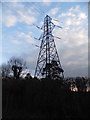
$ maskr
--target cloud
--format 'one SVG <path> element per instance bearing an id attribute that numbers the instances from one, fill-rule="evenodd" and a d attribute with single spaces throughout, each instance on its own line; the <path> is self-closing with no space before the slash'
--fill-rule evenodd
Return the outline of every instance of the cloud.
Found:
<path id="1" fill-rule="evenodd" d="M 45 2 L 43 3 L 50 2 L 89 2 L 89 0 L 69 0 L 71 1 L 67 0 L 37 0 L 37 2 Z M 31 0 L 32 1 L 29 0 L 12 0 L 14 1 L 10 0 L 0 0 L 3 2 L 36 2 L 36 0 L 32 0 L 34 1 Z"/>
<path id="2" fill-rule="evenodd" d="M 88 17 L 85 15 L 86 14 L 82 12 L 78 15 L 80 21 L 81 20 L 83 19 L 84 20 Z"/>
<path id="3" fill-rule="evenodd" d="M 36 22 L 37 11 L 36 13 L 34 10 L 35 9 L 31 7 L 33 6 L 25 8 L 25 5 L 22 3 L 6 3 L 8 4 L 4 3 L 3 6 L 4 9 L 5 7 L 5 11 L 3 11 L 3 21 L 6 26 L 6 27 L 10 27 L 14 26 L 18 23 L 24 23 L 28 25 L 30 25 L 35 22 Z"/>
<path id="4" fill-rule="evenodd" d="M 67 10 L 69 11 L 62 13 L 63 14 L 59 15 L 59 18 L 64 17 L 75 17 L 76 15 L 75 14 L 79 12 L 80 12 L 80 6 L 78 5 L 77 4 L 74 8 L 72 5 L 72 7 Z"/>
<path id="5" fill-rule="evenodd" d="M 34 44 L 35 42 L 35 40 L 32 34 L 32 32 L 25 33 L 23 32 L 19 32 L 18 35 L 19 39 L 21 39 L 30 44 Z"/>
<path id="6" fill-rule="evenodd" d="M 12 40 L 12 44 L 13 43 L 17 45 L 21 45 L 21 41 L 17 40 Z"/>
<path id="7" fill-rule="evenodd" d="M 38 56 L 39 52 L 39 49 L 35 47 L 31 50 L 29 50 L 33 52 L 31 53 L 32 52 L 25 54 L 22 55 L 26 62 L 28 67 L 30 70 L 32 76 L 34 76 L 35 71 L 37 63 Z M 32 54 L 33 53 L 35 54 Z"/>
<path id="8" fill-rule="evenodd" d="M 63 17 L 75 17 L 75 13 L 74 15 L 71 10 L 72 9 L 71 7 L 70 11 L 66 12 L 68 13 L 63 13 L 59 16 L 60 18 Z"/>
<path id="9" fill-rule="evenodd" d="M 61 62 L 63 66 L 64 71 L 65 70 L 64 74 L 66 75 L 64 76 L 70 76 L 71 73 L 71 76 L 77 76 L 81 75 L 84 76 L 88 74 L 88 45 L 86 44 L 81 46 L 65 49 L 67 50 L 63 51 L 65 50 L 61 50 L 61 55 L 59 51 L 59 55 L 61 58 Z"/>
<path id="10" fill-rule="evenodd" d="M 51 1 L 52 0 L 43 0 L 43 2 L 42 0 L 43 4 L 49 6 Z"/>
<path id="11" fill-rule="evenodd" d="M 16 25 L 17 21 L 17 18 L 13 15 L 7 15 L 4 21 L 5 21 L 5 25 L 8 27 L 10 27 Z"/>
<path id="12" fill-rule="evenodd" d="M 50 0 L 43 0 L 43 2 L 50 2 Z"/>
<path id="13" fill-rule="evenodd" d="M 18 11 L 19 17 L 19 21 L 22 22 L 23 22 L 30 25 L 36 21 L 36 19 L 32 14 L 31 16 L 32 13 L 29 9 L 28 13 L 20 11 Z"/>
<path id="14" fill-rule="evenodd" d="M 14 1 L 10 0 L 0 0 L 3 2 L 25 2 L 25 0 L 12 0 Z"/>
<path id="15" fill-rule="evenodd" d="M 87 17 L 87 13 L 84 12 L 83 9 L 81 11 L 81 6 L 76 5 L 78 6 L 74 7 L 72 5 L 72 7 L 66 11 L 62 11 L 64 12 L 60 14 L 59 13 L 57 6 L 50 10 L 52 16 L 56 15 L 55 19 L 62 21 L 63 21 L 63 25 L 60 25 L 61 23 L 57 21 L 52 20 L 54 23 L 63 27 L 63 29 L 60 29 L 56 27 L 54 31 L 53 32 L 54 35 L 61 38 L 61 40 L 59 40 L 55 38 L 55 42 L 58 53 L 60 57 L 60 59 L 62 66 L 65 71 L 65 76 L 72 75 L 72 76 L 82 75 L 86 74 L 88 66 L 88 34 L 87 27 L 88 29 Z M 32 44 L 36 44 L 38 45 L 33 37 L 34 32 L 36 37 L 37 35 L 38 37 L 38 31 L 36 31 L 30 27 L 28 26 L 31 25 L 32 25 L 32 23 L 37 21 L 37 18 L 39 22 L 41 18 L 39 19 L 35 13 L 34 9 L 31 9 L 31 5 L 30 7 L 25 7 L 26 3 L 25 4 L 25 5 L 20 7 L 14 4 L 15 9 L 16 7 L 16 12 L 12 11 L 10 12 L 6 12 L 8 13 L 6 17 L 10 16 L 9 15 L 14 16 L 13 19 L 10 18 L 12 17 L 9 17 L 10 20 L 6 21 L 6 20 L 4 21 L 10 24 L 4 24 L 6 25 L 10 25 L 7 27 L 11 27 L 13 26 L 17 27 L 16 28 L 12 30 L 18 29 L 16 30 L 20 30 L 18 34 L 17 36 L 16 34 L 16 38 L 13 38 L 12 41 L 15 46 L 17 46 L 18 51 L 20 50 L 20 54 L 24 53 L 28 53 L 27 54 L 23 56 L 28 63 L 28 64 L 30 67 L 31 72 L 34 73 L 38 56 L 39 51 L 40 50 L 33 45 L 32 47 Z M 15 19 L 14 18 L 17 20 L 13 22 L 11 22 L 9 21 Z M 40 24 L 41 26 L 42 24 L 42 20 Z M 17 23 L 18 27 L 16 25 Z M 17 51 L 15 52 L 16 54 L 17 52 Z M 86 69 L 86 73 L 85 71 Z M 51 9 L 51 6 L 50 7 Z M 31 31 L 33 32 L 30 32 Z M 13 34 L 12 35 L 13 37 Z"/>
<path id="16" fill-rule="evenodd" d="M 60 19 L 62 22 L 63 20 L 64 26 L 65 27 L 69 28 L 70 26 L 70 25 L 74 27 L 81 26 L 79 25 L 83 24 L 84 20 L 86 23 L 87 17 L 86 13 L 85 13 L 80 10 L 80 6 L 78 4 L 76 7 L 72 7 L 66 12 L 61 13 L 58 17 L 57 19 Z"/>
<path id="17" fill-rule="evenodd" d="M 14 11 L 18 9 L 20 10 L 24 9 L 24 5 L 23 2 L 19 2 L 18 0 L 16 1 L 11 2 L 9 3 L 10 2 L 5 3 L 7 2 L 3 3 L 3 6 L 9 7 L 8 8 L 13 10 Z"/>
<path id="18" fill-rule="evenodd" d="M 0 2 L 0 24 L 2 21 L 2 4 Z"/>
<path id="19" fill-rule="evenodd" d="M 55 15 L 57 14 L 60 8 L 56 7 L 52 9 L 51 9 L 49 13 L 48 13 L 50 16 Z"/>
<path id="20" fill-rule="evenodd" d="M 56 29 L 53 33 L 54 35 L 59 37 L 63 39 L 59 40 L 55 39 L 55 41 L 59 56 L 60 56 L 61 62 L 62 63 L 65 70 L 66 70 L 65 74 L 66 76 L 69 75 L 68 68 L 71 72 L 73 76 L 74 75 L 78 76 L 80 73 L 80 75 L 84 75 L 87 74 L 88 64 L 88 31 L 87 27 L 88 29 L 87 18 L 87 14 L 81 11 L 79 6 L 74 7 L 76 8 L 71 7 L 67 12 L 60 14 L 62 15 L 57 16 L 57 18 L 55 19 L 61 18 L 59 19 L 63 19 L 64 24 L 63 25 L 63 29 L 59 30 L 61 29 Z M 80 66 L 81 68 L 81 69 L 79 68 Z M 65 22 L 64 20 L 65 18 Z M 86 73 L 85 71 L 86 69 Z"/>

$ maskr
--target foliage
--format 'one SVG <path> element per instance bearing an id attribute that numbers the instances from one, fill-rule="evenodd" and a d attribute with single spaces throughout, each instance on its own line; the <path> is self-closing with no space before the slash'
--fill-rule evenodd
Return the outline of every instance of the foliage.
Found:
<path id="1" fill-rule="evenodd" d="M 16 78 L 20 78 L 21 73 L 22 75 L 22 71 L 24 71 L 27 67 L 26 66 L 26 62 L 21 58 L 17 58 L 13 57 L 11 58 L 10 58 L 8 62 L 6 63 L 8 64 L 3 64 L 2 67 L 2 76 L 3 78 L 10 77 L 11 77 L 10 74 L 13 74 L 13 77 Z"/>
<path id="2" fill-rule="evenodd" d="M 3 119 L 5 118 L 16 119 L 20 118 L 21 119 L 32 119 L 39 118 L 44 119 L 44 118 L 48 119 L 55 118 L 70 118 L 68 119 L 76 118 L 74 119 L 82 118 L 86 118 L 90 116 L 89 112 L 90 100 L 90 93 L 82 92 L 74 92 L 70 91 L 70 90 L 65 83 L 65 82 L 58 80 L 44 79 L 40 80 L 36 78 L 15 79 L 10 78 L 12 79 L 3 79 L 2 84 L 2 88 L 3 96 L 2 100 L 3 102 L 2 106 L 3 110 Z"/>
<path id="3" fill-rule="evenodd" d="M 9 77 L 9 75 L 11 71 L 9 64 L 2 64 L 1 69 L 1 73 L 3 78 Z"/>
<path id="4" fill-rule="evenodd" d="M 83 76 L 82 78 L 78 77 L 77 77 L 75 81 L 76 85 L 78 89 L 78 91 L 85 91 L 86 89 L 86 85 L 87 81 Z"/>

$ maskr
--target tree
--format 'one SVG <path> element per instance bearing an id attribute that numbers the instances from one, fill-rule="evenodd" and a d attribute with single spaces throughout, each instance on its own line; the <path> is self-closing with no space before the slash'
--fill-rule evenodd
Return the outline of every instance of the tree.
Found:
<path id="1" fill-rule="evenodd" d="M 9 76 L 11 69 L 10 71 L 10 66 L 6 64 L 2 64 L 1 69 L 1 74 L 3 78 L 5 78 L 9 77 Z"/>
<path id="2" fill-rule="evenodd" d="M 25 77 L 27 79 L 32 79 L 32 78 L 30 74 L 31 73 L 27 73 Z"/>
<path id="3" fill-rule="evenodd" d="M 11 75 L 12 73 L 13 77 L 17 79 L 18 78 L 20 78 L 21 73 L 22 75 L 22 70 L 23 72 L 26 68 L 27 70 L 26 63 L 22 58 L 11 57 L 9 61 L 8 60 L 7 64 L 3 64 L 2 67 L 2 76 L 3 78 L 10 77 L 10 73 Z"/>
<path id="4" fill-rule="evenodd" d="M 9 64 L 11 71 L 12 69 L 13 75 L 15 78 L 19 78 L 23 70 L 27 68 L 26 66 L 26 62 L 21 58 L 17 58 L 13 57 L 8 61 L 8 66 Z"/>
<path id="5" fill-rule="evenodd" d="M 87 80 L 83 77 L 77 77 L 75 81 L 76 85 L 78 89 L 78 91 L 86 91 L 86 86 Z"/>

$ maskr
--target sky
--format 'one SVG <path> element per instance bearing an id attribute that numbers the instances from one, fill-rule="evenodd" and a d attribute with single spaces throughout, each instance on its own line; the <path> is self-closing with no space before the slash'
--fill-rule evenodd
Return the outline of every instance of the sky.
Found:
<path id="1" fill-rule="evenodd" d="M 0 24 L 2 23 L 1 29 L 2 35 L 0 39 L 0 44 L 2 48 L 2 51 L 0 48 L 0 53 L 2 53 L 2 62 L 0 59 L 0 64 L 5 63 L 9 60 L 12 56 L 21 57 L 26 61 L 29 67 L 31 74 L 34 75 L 37 60 L 39 52 L 39 47 L 34 46 L 36 45 L 40 46 L 41 41 L 39 41 L 33 38 L 39 38 L 42 33 L 42 30 L 38 29 L 36 26 L 42 27 L 44 18 L 47 14 L 52 18 L 52 22 L 56 25 L 62 26 L 64 28 L 60 29 L 56 27 L 55 27 L 53 31 L 53 35 L 54 35 L 61 38 L 61 40 L 54 38 L 56 46 L 58 52 L 62 67 L 63 68 L 65 72 L 64 73 L 65 77 L 70 76 L 74 77 L 79 76 L 87 76 L 88 74 L 88 2 L 80 2 L 80 0 L 78 0 L 79 2 L 68 2 L 54 2 L 54 3 L 49 1 L 45 2 L 18 2 L 19 0 L 15 2 L 3 2 L 6 0 L 3 0 L 3 1 L 0 5 L 2 5 L 2 12 L 0 9 L 0 14 L 2 14 L 2 21 L 0 18 Z M 57 21 L 53 20 L 56 19 Z"/>
<path id="2" fill-rule="evenodd" d="M 89 0 L 0 0 L 3 2 L 89 2 Z"/>

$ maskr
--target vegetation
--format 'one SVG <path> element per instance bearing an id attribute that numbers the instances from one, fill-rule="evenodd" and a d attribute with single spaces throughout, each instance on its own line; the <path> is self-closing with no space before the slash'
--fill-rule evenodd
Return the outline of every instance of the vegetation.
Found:
<path id="1" fill-rule="evenodd" d="M 6 65 L 4 63 L 2 66 L 2 72 L 0 69 L 2 76 L 2 119 L 26 119 L 24 120 L 30 119 L 28 120 L 34 119 L 38 119 L 36 118 L 43 119 L 58 119 L 56 118 L 63 119 L 75 119 L 86 118 L 90 117 L 89 111 L 90 107 L 90 92 L 87 92 L 87 88 L 89 88 L 88 91 L 90 91 L 90 80 L 86 78 L 82 77 L 73 78 L 69 78 L 62 80 L 61 78 L 60 80 L 58 79 L 53 80 L 48 78 L 47 79 L 41 78 L 43 79 L 32 78 L 30 74 L 31 73 L 26 73 L 24 78 L 22 77 L 21 76 L 21 75 L 23 71 L 26 67 L 26 63 L 21 59 L 17 58 L 11 58 Z M 12 73 L 12 76 L 9 75 Z"/>
<path id="2" fill-rule="evenodd" d="M 66 85 L 66 82 L 62 80 L 56 80 L 44 79 L 40 80 L 36 78 L 33 78 L 29 77 L 31 78 L 19 79 L 10 78 L 6 78 L 2 80 L 2 95 L 3 93 L 2 100 L 2 107 L 3 111 L 2 115 L 3 119 L 35 119 L 39 118 L 44 119 L 54 119 L 58 118 L 69 119 L 87 118 L 90 117 L 90 110 L 89 112 L 90 106 L 90 93 L 88 92 L 82 91 L 74 92 L 69 89 L 70 88 L 70 84 L 68 81 Z"/>
<path id="3" fill-rule="evenodd" d="M 2 77 L 5 78 L 11 78 L 12 76 L 17 79 L 20 78 L 20 77 L 22 73 L 22 71 L 24 71 L 27 67 L 26 66 L 26 62 L 21 58 L 17 58 L 14 57 L 10 58 L 10 60 L 6 63 L 8 64 L 3 64 L 2 67 Z"/>

